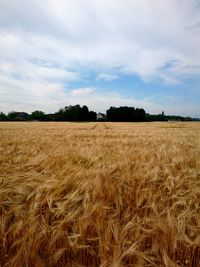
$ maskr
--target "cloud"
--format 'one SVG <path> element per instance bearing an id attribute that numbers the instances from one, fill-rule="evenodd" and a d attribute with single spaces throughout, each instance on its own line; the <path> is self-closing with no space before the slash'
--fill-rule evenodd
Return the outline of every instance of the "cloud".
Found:
<path id="1" fill-rule="evenodd" d="M 20 102 L 30 101 L 32 106 L 46 100 L 51 108 L 63 103 L 63 99 L 67 99 L 67 93 L 70 89 L 70 82 L 81 81 L 86 73 L 92 72 L 97 73 L 97 80 L 111 81 L 122 75 L 135 75 L 147 83 L 156 82 L 176 85 L 182 83 L 187 79 L 200 75 L 200 29 L 199 25 L 200 17 L 200 8 L 197 0 L 190 1 L 184 0 L 153 1 L 149 0 L 126 0 L 126 4 L 121 0 L 106 0 L 96 1 L 88 0 L 60 1 L 48 0 L 41 1 L 37 0 L 0 0 L 0 94 L 5 96 L 1 100 L 1 106 L 9 108 L 11 104 L 10 96 L 5 92 L 10 92 L 15 100 L 16 108 L 20 107 Z M 75 92 L 70 96 L 82 97 L 93 92 Z M 93 88 L 90 83 L 88 88 Z"/>
<path id="2" fill-rule="evenodd" d="M 38 81 L 18 79 L 7 77 L 0 75 L 0 83 L 1 87 L 0 92 L 0 106 L 4 112 L 8 112 L 13 110 L 22 111 L 26 111 L 30 112 L 36 109 L 40 109 L 45 111 L 49 111 L 59 109 L 62 99 L 66 99 L 66 95 L 63 90 L 63 85 L 57 82 L 50 82 L 43 80 Z"/>
<path id="3" fill-rule="evenodd" d="M 106 74 L 100 73 L 102 74 L 98 74 L 96 79 L 99 80 L 110 81 L 118 79 L 118 76 L 116 75 Z"/>
<path id="4" fill-rule="evenodd" d="M 91 95 L 95 90 L 95 88 L 91 88 L 87 87 L 85 88 L 80 88 L 72 90 L 71 94 L 72 96 L 81 97 L 87 97 Z"/>
<path id="5" fill-rule="evenodd" d="M 92 2 L 91 0 L 84 1 L 84 4 L 81 0 L 69 1 L 52 1 L 54 0 L 34 1 L 16 0 L 14 4 L 11 0 L 3 0 L 0 5 L 1 28 L 5 30 L 7 34 L 5 41 L 5 46 L 1 43 L 4 52 L 9 50 L 10 56 L 18 55 L 38 58 L 43 59 L 51 60 L 57 64 L 68 65 L 75 68 L 81 66 L 112 69 L 117 68 L 125 72 L 132 73 L 138 75 L 144 79 L 158 78 L 165 79 L 165 75 L 162 75 L 162 67 L 172 60 L 177 60 L 177 65 L 176 72 L 170 72 L 170 67 L 167 73 L 169 77 L 178 78 L 181 74 L 178 69 L 187 66 L 194 66 L 199 65 L 200 52 L 198 48 L 200 43 L 200 34 L 199 34 L 184 29 L 189 25 L 198 25 L 200 17 L 200 13 L 196 11 L 196 5 L 199 1 L 175 0 L 171 0 L 163 2 L 157 1 L 153 3 L 148 0 L 137 0 L 135 1 L 127 0 L 126 5 L 120 0 L 105 1 L 105 0 Z"/>
<path id="6" fill-rule="evenodd" d="M 185 30 L 199 30 L 200 28 L 200 22 L 197 22 L 192 25 L 185 27 Z"/>

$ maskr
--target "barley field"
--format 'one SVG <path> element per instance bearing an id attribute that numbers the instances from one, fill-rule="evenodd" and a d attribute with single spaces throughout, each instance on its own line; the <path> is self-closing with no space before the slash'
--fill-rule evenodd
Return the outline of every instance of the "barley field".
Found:
<path id="1" fill-rule="evenodd" d="M 0 267 L 46 267 L 59 266 L 74 267 L 99 266 L 103 267 L 146 266 L 159 266 L 174 267 L 178 266 L 199 267 L 200 263 L 200 123 L 183 123 L 179 122 L 153 123 L 75 123 L 5 122 L 0 125 Z"/>

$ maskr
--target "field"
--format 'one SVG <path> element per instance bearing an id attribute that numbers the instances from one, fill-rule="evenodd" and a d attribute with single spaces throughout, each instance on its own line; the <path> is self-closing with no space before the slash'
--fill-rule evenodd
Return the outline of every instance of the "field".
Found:
<path id="1" fill-rule="evenodd" d="M 177 266 L 200 267 L 200 123 L 93 123 L 42 123 L 32 122 L 14 123 L 0 123 L 0 266 L 7 267 L 45 267 L 58 266 L 74 267 L 99 266 L 103 267 L 144 266 L 160 266 L 173 267 Z"/>

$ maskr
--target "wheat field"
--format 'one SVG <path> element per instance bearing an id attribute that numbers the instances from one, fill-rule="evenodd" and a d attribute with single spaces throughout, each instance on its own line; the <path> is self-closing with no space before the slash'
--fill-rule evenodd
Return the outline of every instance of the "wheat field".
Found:
<path id="1" fill-rule="evenodd" d="M 108 123 L 50 123 L 28 122 L 8 123 L 0 123 L 0 267 L 44 267 L 59 266 L 74 267 L 99 266 L 103 267 L 144 266 L 160 266 L 173 267 L 177 266 L 200 267 L 200 123 Z"/>

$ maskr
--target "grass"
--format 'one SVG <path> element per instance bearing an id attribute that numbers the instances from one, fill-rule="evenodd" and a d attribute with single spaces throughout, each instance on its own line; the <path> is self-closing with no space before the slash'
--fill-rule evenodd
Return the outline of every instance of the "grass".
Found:
<path id="1" fill-rule="evenodd" d="M 177 266 L 200 267 L 200 128 L 200 124 L 194 123 L 171 123 L 26 123 L 0 123 L 0 266 L 7 267 L 35 266 L 40 267 L 59 266 L 74 267 L 99 266 L 103 267 L 144 266 Z"/>

